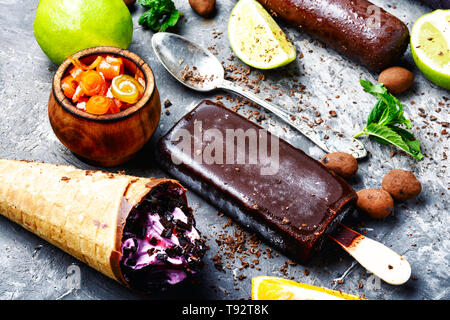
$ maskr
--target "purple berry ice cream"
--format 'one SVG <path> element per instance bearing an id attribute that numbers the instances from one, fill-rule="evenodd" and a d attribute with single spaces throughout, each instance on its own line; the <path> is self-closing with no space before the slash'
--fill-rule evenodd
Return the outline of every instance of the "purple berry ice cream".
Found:
<path id="1" fill-rule="evenodd" d="M 205 245 L 195 227 L 195 221 L 191 210 L 183 199 L 185 190 L 181 188 L 167 185 L 160 185 L 149 193 L 142 203 L 135 207 L 127 219 L 123 233 L 121 251 L 122 249 L 121 267 L 125 280 L 135 289 L 148 292 L 154 288 L 163 288 L 180 282 L 185 279 L 188 275 L 196 273 L 202 266 L 201 259 L 205 252 Z"/>

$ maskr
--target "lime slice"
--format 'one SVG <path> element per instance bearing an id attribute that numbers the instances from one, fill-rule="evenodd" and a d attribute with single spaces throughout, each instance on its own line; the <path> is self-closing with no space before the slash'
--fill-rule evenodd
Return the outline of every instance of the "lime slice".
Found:
<path id="1" fill-rule="evenodd" d="M 426 77 L 434 83 L 446 89 L 450 89 L 450 10 L 437 10 L 433 12 L 422 16 L 417 20 L 413 26 L 411 34 L 411 49 L 414 60 L 417 66 Z"/>
<path id="2" fill-rule="evenodd" d="M 236 55 L 245 63 L 253 67 L 260 69 L 270 69 L 283 66 L 295 60 L 296 56 L 296 50 L 288 38 L 266 10 L 256 0 L 240 0 L 232 10 L 228 25 L 228 37 L 232 48 Z"/>
<path id="3" fill-rule="evenodd" d="M 353 295 L 329 289 L 296 282 L 291 280 L 287 280 L 282 278 L 269 276 L 260 276 L 252 279 L 252 300 L 364 300 L 363 298 Z"/>

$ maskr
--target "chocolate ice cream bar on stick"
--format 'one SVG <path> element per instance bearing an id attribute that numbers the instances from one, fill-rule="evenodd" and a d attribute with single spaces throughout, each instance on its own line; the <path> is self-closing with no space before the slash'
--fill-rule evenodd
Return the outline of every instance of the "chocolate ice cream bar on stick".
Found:
<path id="1" fill-rule="evenodd" d="M 238 114 L 210 101 L 204 101 L 179 121 L 159 143 L 159 154 L 163 165 L 169 172 L 233 217 L 237 221 L 256 232 L 274 246 L 301 262 L 307 261 L 320 247 L 327 234 L 332 231 L 336 223 L 355 207 L 357 196 L 353 189 L 342 179 L 334 174 L 317 161 Z"/>
<path id="2" fill-rule="evenodd" d="M 342 179 L 300 150 L 273 135 L 242 116 L 218 104 L 207 100 L 201 102 L 197 107 L 182 118 L 159 142 L 158 149 L 159 160 L 168 172 L 187 185 L 243 226 L 256 233 L 268 243 L 299 262 L 307 262 L 315 252 L 319 251 L 323 242 L 345 216 L 354 209 L 357 197 L 353 189 Z"/>
<path id="3" fill-rule="evenodd" d="M 195 227 L 195 220 L 186 200 L 186 191 L 177 181 L 170 179 L 143 178 L 97 171 L 80 170 L 68 166 L 0 159 L 0 213 L 8 218 L 111 278 L 130 288 L 146 292 L 180 282 L 189 275 L 198 271 L 201 265 L 201 259 L 204 254 L 204 245 Z"/>

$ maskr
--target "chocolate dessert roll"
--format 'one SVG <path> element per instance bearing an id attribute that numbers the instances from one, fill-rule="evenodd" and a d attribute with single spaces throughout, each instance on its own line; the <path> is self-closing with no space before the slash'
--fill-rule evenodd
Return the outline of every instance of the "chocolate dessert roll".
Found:
<path id="1" fill-rule="evenodd" d="M 197 107 L 182 118 L 158 143 L 158 157 L 160 162 L 167 171 L 235 220 L 244 227 L 256 233 L 267 242 L 299 262 L 305 262 L 319 249 L 326 234 L 332 231 L 337 221 L 341 220 L 354 207 L 357 197 L 353 189 L 342 179 L 300 150 L 280 139 L 238 114 L 220 105 L 207 100 L 201 102 Z"/>
<path id="2" fill-rule="evenodd" d="M 366 0 L 258 0 L 268 11 L 276 17 L 282 18 L 296 27 L 323 42 L 338 52 L 358 63 L 362 64 L 372 71 L 382 71 L 396 62 L 404 54 L 409 42 L 409 32 L 407 26 L 399 19 L 381 8 Z"/>

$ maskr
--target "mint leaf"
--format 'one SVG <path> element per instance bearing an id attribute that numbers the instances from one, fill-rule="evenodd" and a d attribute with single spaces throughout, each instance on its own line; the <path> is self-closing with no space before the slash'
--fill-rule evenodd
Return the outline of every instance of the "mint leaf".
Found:
<path id="1" fill-rule="evenodd" d="M 169 27 L 175 26 L 181 14 L 176 8 L 172 0 L 138 0 L 138 3 L 143 6 L 146 10 L 143 15 L 139 18 L 138 23 L 143 26 L 151 29 L 154 31 L 165 31 Z"/>
<path id="2" fill-rule="evenodd" d="M 405 142 L 409 147 L 411 153 L 415 155 L 414 157 L 419 161 L 423 158 L 423 154 L 421 152 L 420 145 L 420 141 L 415 139 L 415 135 L 406 130 L 402 128 L 394 126 L 390 126 L 390 128 L 400 135 Z"/>
<path id="3" fill-rule="evenodd" d="M 138 21 L 139 24 L 151 29 L 155 31 L 158 31 L 160 27 L 160 24 L 158 19 L 156 15 L 150 10 L 145 12 L 141 15 L 141 16 Z"/>
<path id="4" fill-rule="evenodd" d="M 369 81 L 361 79 L 360 78 L 360 83 L 364 90 L 369 93 L 373 95 L 378 97 L 379 94 L 383 94 L 387 93 L 387 90 L 383 84 L 380 84 L 374 85 Z"/>
<path id="5" fill-rule="evenodd" d="M 397 107 L 398 105 L 398 110 L 396 116 L 391 122 L 391 124 L 403 124 L 409 129 L 411 129 L 411 124 L 410 120 L 409 120 L 404 117 L 404 113 L 402 104 L 394 97 L 392 96 L 396 105 Z"/>
<path id="6" fill-rule="evenodd" d="M 388 124 L 394 119 L 396 118 L 398 110 L 393 100 L 387 91 L 387 90 L 383 84 L 374 85 L 369 81 L 360 79 L 360 82 L 364 90 L 365 91 L 371 94 L 379 99 L 377 103 L 372 111 L 369 115 L 367 122 L 367 124 L 371 123 Z"/>
<path id="7" fill-rule="evenodd" d="M 362 135 L 369 135 L 373 140 L 386 145 L 392 144 L 401 149 L 419 161 L 423 158 L 420 148 L 420 142 L 415 139 L 414 135 L 405 129 L 394 125 L 405 125 L 406 129 L 411 129 L 411 122 L 405 118 L 403 107 L 399 100 L 388 92 L 387 88 L 382 84 L 373 85 L 370 81 L 360 79 L 360 83 L 364 90 L 369 93 L 378 98 L 378 100 L 368 117 L 366 127 L 359 133 L 354 136 L 356 138 Z"/>
<path id="8" fill-rule="evenodd" d="M 181 14 L 178 10 L 175 10 L 166 20 L 164 23 L 162 23 L 159 31 L 164 32 L 168 27 L 172 27 L 175 26 Z"/>
<path id="9" fill-rule="evenodd" d="M 420 144 L 419 140 L 407 140 L 406 142 L 408 145 L 410 150 L 410 154 L 413 155 L 414 158 L 419 161 L 423 159 L 424 155 L 421 152 Z"/>
<path id="10" fill-rule="evenodd" d="M 390 109 L 391 115 L 392 115 L 387 123 L 388 124 L 404 124 L 408 127 L 406 128 L 411 128 L 411 124 L 409 120 L 407 120 L 404 116 L 403 106 L 402 105 L 397 98 L 388 93 L 381 97 L 387 104 Z"/>
<path id="11" fill-rule="evenodd" d="M 386 107 L 383 101 L 381 100 L 379 100 L 374 107 L 369 115 L 367 120 L 367 124 L 374 123 L 378 123 L 383 114 Z"/>
<path id="12" fill-rule="evenodd" d="M 138 3 L 146 9 L 150 9 L 151 5 L 151 2 L 152 4 L 153 0 L 138 0 Z"/>
<path id="13" fill-rule="evenodd" d="M 405 151 L 409 153 L 409 148 L 408 146 L 400 135 L 390 128 L 377 124 L 373 123 L 366 126 L 367 134 L 378 139 L 375 140 L 381 140 L 386 143 L 392 144 Z"/>
<path id="14" fill-rule="evenodd" d="M 409 129 L 411 125 L 409 121 L 404 117 L 403 112 L 403 107 L 399 100 L 392 95 L 388 92 L 386 87 L 382 84 L 373 85 L 370 81 L 360 79 L 360 82 L 364 90 L 369 93 L 378 98 L 379 100 L 377 104 L 372 111 L 376 113 L 373 116 L 372 112 L 369 116 L 367 123 L 375 122 L 375 118 L 378 120 L 377 123 L 385 125 L 394 124 L 405 124 Z M 378 117 L 373 117 L 375 115 Z"/>
<path id="15" fill-rule="evenodd" d="M 401 135 L 404 140 L 415 140 L 415 135 L 410 132 L 400 127 L 394 126 L 388 126 L 397 133 Z"/>
<path id="16" fill-rule="evenodd" d="M 415 159 L 420 161 L 423 157 L 420 151 L 420 147 L 417 143 L 419 141 L 404 140 L 402 136 L 395 131 L 388 127 L 372 123 L 366 127 L 367 134 L 376 140 L 376 141 L 381 142 L 384 144 L 391 144 L 404 151 Z M 419 150 L 417 153 L 417 146 Z"/>

